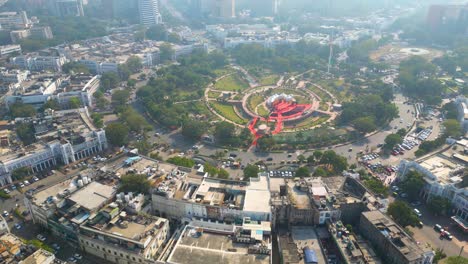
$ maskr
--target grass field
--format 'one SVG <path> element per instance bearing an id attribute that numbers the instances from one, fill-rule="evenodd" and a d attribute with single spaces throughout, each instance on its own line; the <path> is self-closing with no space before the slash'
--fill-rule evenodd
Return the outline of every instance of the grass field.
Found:
<path id="1" fill-rule="evenodd" d="M 280 79 L 278 75 L 269 75 L 262 77 L 259 81 L 259 83 L 264 86 L 269 85 L 275 85 L 278 81 Z"/>
<path id="2" fill-rule="evenodd" d="M 233 69 L 231 68 L 221 68 L 223 69 L 218 69 L 214 70 L 215 75 L 218 77 L 222 76 L 229 73 L 233 71 Z"/>
<path id="3" fill-rule="evenodd" d="M 296 128 L 309 128 L 315 126 L 324 122 L 327 120 L 328 120 L 329 116 L 321 116 L 317 119 L 318 118 L 312 118 L 310 117 L 303 120 L 294 127 Z"/>
<path id="4" fill-rule="evenodd" d="M 251 95 L 249 99 L 248 106 L 250 110 L 255 110 L 255 107 L 260 104 L 264 101 L 263 97 L 260 95 Z"/>
<path id="5" fill-rule="evenodd" d="M 212 102 L 211 105 L 216 111 L 227 119 L 241 125 L 246 124 L 247 124 L 248 121 L 238 116 L 235 111 L 233 105 L 216 102 Z"/>
<path id="6" fill-rule="evenodd" d="M 215 98 L 213 99 L 219 98 L 219 97 L 221 94 L 221 92 L 215 91 L 209 91 L 208 93 L 208 97 L 211 98 Z"/>
<path id="7" fill-rule="evenodd" d="M 268 117 L 268 116 L 270 112 L 262 105 L 260 105 L 257 109 L 258 113 L 257 111 L 257 114 L 263 117 Z"/>
<path id="8" fill-rule="evenodd" d="M 229 91 L 236 91 L 245 89 L 249 87 L 248 83 L 244 80 L 237 74 L 234 74 L 227 76 L 219 80 L 214 86 L 216 90 Z"/>

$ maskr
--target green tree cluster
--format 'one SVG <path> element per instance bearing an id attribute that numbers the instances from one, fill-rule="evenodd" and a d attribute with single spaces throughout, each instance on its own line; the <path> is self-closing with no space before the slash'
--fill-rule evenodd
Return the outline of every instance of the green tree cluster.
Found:
<path id="1" fill-rule="evenodd" d="M 229 173 L 224 169 L 215 167 L 208 163 L 205 163 L 204 166 L 204 172 L 208 173 L 211 177 L 216 177 L 222 179 L 228 179 L 229 177 Z"/>
<path id="2" fill-rule="evenodd" d="M 175 156 L 177 157 L 172 157 L 168 159 L 167 158 L 167 162 L 171 163 L 175 165 L 184 167 L 191 168 L 195 165 L 195 162 L 191 159 L 185 157 L 181 157 Z"/>
<path id="3" fill-rule="evenodd" d="M 401 135 L 397 134 L 391 134 L 387 135 L 384 141 L 385 142 L 384 147 L 384 149 L 389 150 L 393 149 L 397 144 L 401 144 L 403 141 L 403 139 Z"/>
<path id="4" fill-rule="evenodd" d="M 419 221 L 419 219 L 415 213 L 414 213 L 412 208 L 405 202 L 398 200 L 396 200 L 388 206 L 387 213 L 400 225 L 404 227 L 408 226 L 409 225 L 416 225 Z"/>
<path id="5" fill-rule="evenodd" d="M 448 199 L 444 197 L 438 196 L 434 196 L 430 198 L 428 204 L 427 202 L 427 207 L 433 214 L 437 215 L 441 214 L 442 215 L 446 215 L 449 211 L 451 207 L 451 201 Z"/>
<path id="6" fill-rule="evenodd" d="M 112 145 L 115 146 L 119 147 L 126 144 L 128 141 L 128 135 L 129 131 L 126 125 L 125 125 L 121 123 L 112 123 L 108 125 L 107 125 L 105 129 L 106 135 L 107 138 Z"/>
<path id="7" fill-rule="evenodd" d="M 10 111 L 10 115 L 15 118 L 18 117 L 32 117 L 36 115 L 36 111 L 34 107 L 32 105 L 26 104 L 19 102 L 17 102 L 9 106 Z"/>
<path id="8" fill-rule="evenodd" d="M 243 171 L 244 175 L 243 181 L 249 181 L 251 177 L 252 178 L 257 178 L 260 171 L 257 165 L 253 164 L 247 164 Z"/>
<path id="9" fill-rule="evenodd" d="M 185 120 L 185 121 L 182 126 L 182 130 L 181 132 L 184 137 L 194 140 L 199 140 L 203 134 L 207 132 L 208 124 L 207 122 L 190 119 L 189 120 Z"/>
<path id="10" fill-rule="evenodd" d="M 25 145 L 29 145 L 35 142 L 36 140 L 35 135 L 35 131 L 34 127 L 32 123 L 21 123 L 16 126 L 16 132 L 18 136 L 23 143 Z"/>
<path id="11" fill-rule="evenodd" d="M 328 151 L 323 152 L 318 163 L 318 164 L 323 165 L 327 168 L 328 168 L 328 170 L 327 174 L 340 174 L 348 168 L 348 163 L 346 158 L 342 156 L 337 154 L 335 151 L 331 150 L 326 150 Z M 316 174 L 317 172 L 318 167 L 315 171 Z M 315 152 L 314 155 L 315 157 Z"/>
<path id="12" fill-rule="evenodd" d="M 405 179 L 400 183 L 401 190 L 406 193 L 407 193 L 408 197 L 408 199 L 412 201 L 416 200 L 425 184 L 424 177 L 421 173 L 417 171 L 411 170 L 405 175 Z"/>
<path id="13" fill-rule="evenodd" d="M 303 166 L 299 168 L 296 171 L 295 176 L 298 177 L 302 177 L 300 178 L 306 177 L 310 177 L 311 175 L 310 169 L 306 166 Z"/>
<path id="14" fill-rule="evenodd" d="M 123 176 L 122 176 L 120 181 L 119 192 L 128 192 L 137 193 L 148 194 L 151 186 L 149 181 L 146 176 L 147 175 L 141 174 L 127 174 Z"/>

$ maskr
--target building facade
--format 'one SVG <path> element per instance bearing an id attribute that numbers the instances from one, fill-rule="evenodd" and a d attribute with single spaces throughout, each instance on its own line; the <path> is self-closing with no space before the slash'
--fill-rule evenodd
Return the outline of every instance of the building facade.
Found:
<path id="1" fill-rule="evenodd" d="M 159 0 L 139 0 L 138 4 L 139 10 L 140 19 L 140 23 L 145 26 L 151 26 L 162 23 L 162 19 L 159 8 Z"/>

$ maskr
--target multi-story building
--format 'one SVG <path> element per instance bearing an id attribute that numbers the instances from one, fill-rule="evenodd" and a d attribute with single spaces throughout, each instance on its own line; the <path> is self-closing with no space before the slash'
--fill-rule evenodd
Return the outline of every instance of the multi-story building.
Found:
<path id="1" fill-rule="evenodd" d="M 431 264 L 435 255 L 432 249 L 422 248 L 399 226 L 390 218 L 378 210 L 375 211 L 363 212 L 360 219 L 359 230 L 361 235 L 370 241 L 385 262 L 391 264 Z"/>
<path id="2" fill-rule="evenodd" d="M 456 149 L 449 149 L 442 153 L 431 156 L 419 161 L 408 161 L 404 160 L 400 163 L 399 170 L 399 176 L 403 181 L 410 170 L 414 170 L 423 174 L 426 183 L 420 194 L 423 199 L 428 201 L 435 196 L 440 196 L 446 198 L 451 201 L 453 208 L 452 213 L 457 216 L 463 221 L 468 222 L 468 187 L 463 181 L 463 172 L 468 163 L 468 159 L 465 153 L 468 146 L 468 140 L 464 139 L 455 143 Z"/>
<path id="3" fill-rule="evenodd" d="M 201 218 L 231 222 L 241 221 L 244 217 L 249 217 L 253 220 L 260 221 L 271 221 L 270 198 L 270 193 L 268 189 L 268 180 L 266 176 L 261 176 L 248 182 L 242 182 L 207 178 L 178 170 L 172 172 L 167 179 L 159 184 L 152 194 L 153 209 L 156 214 L 172 219 L 197 219 Z"/>
<path id="4" fill-rule="evenodd" d="M 468 98 L 467 98 L 463 96 L 458 96 L 460 97 L 457 97 L 455 102 L 457 106 L 458 113 L 457 118 L 461 125 L 464 132 L 465 133 L 467 133 L 468 131 Z"/>
<path id="5" fill-rule="evenodd" d="M 42 249 L 37 249 L 37 250 L 33 247 L 26 246 L 21 239 L 10 233 L 7 233 L 0 236 L 0 258 L 2 264 L 39 264 L 37 263 L 46 264 L 51 264 L 54 262 L 55 258 L 54 254 L 49 252 Z"/>
<path id="6" fill-rule="evenodd" d="M 98 130 L 93 127 L 87 109 L 78 109 L 53 112 L 45 117 L 41 120 L 17 120 L 16 123 L 27 122 L 32 122 L 35 126 L 35 135 L 39 142 L 28 146 L 24 149 L 20 151 L 10 151 L 0 156 L 0 185 L 4 185 L 12 183 L 11 173 L 16 169 L 25 167 L 34 172 L 50 169 L 58 164 L 67 164 L 100 152 L 107 148 L 107 141 L 105 133 L 102 129 Z M 52 137 L 53 141 L 47 141 Z"/>
<path id="7" fill-rule="evenodd" d="M 50 70 L 58 72 L 61 72 L 63 66 L 68 60 L 63 56 L 40 56 L 25 55 L 21 56 L 10 58 L 10 63 L 17 66 L 22 69 L 25 69 L 31 71 L 37 71 Z"/>
<path id="8" fill-rule="evenodd" d="M 9 233 L 10 232 L 7 220 L 2 216 L 4 215 L 0 215 L 0 236 L 6 233 Z"/>
<path id="9" fill-rule="evenodd" d="M 218 222 L 211 222 L 195 220 L 186 225 L 179 236 L 167 247 L 158 260 L 159 263 L 199 264 L 210 263 L 248 263 L 269 264 L 272 260 L 272 249 L 271 226 L 270 222 L 264 221 L 253 221 L 247 217 L 241 220 L 238 224 Z M 190 246 L 190 250 L 186 249 Z"/>
<path id="10" fill-rule="evenodd" d="M 5 30 L 18 29 L 27 28 L 31 25 L 31 21 L 29 20 L 27 15 L 25 11 L 21 11 L 19 12 L 4 12 L 0 13 L 0 25 L 1 29 Z"/>
<path id="11" fill-rule="evenodd" d="M 19 45 L 3 45 L 5 46 L 0 46 L 0 57 L 2 57 L 9 54 L 16 53 L 21 53 L 21 46 Z"/>
<path id="12" fill-rule="evenodd" d="M 12 70 L 2 69 L 0 72 L 0 81 L 6 83 L 17 83 L 21 84 L 23 81 L 27 80 L 29 73 L 29 71 L 21 70 Z"/>
<path id="13" fill-rule="evenodd" d="M 35 26 L 30 29 L 30 37 L 36 39 L 51 39 L 53 38 L 53 34 L 51 29 L 49 26 L 37 27 Z"/>
<path id="14" fill-rule="evenodd" d="M 211 15 L 215 17 L 224 18 L 232 18 L 236 16 L 236 5 L 235 0 L 211 0 Z"/>
<path id="15" fill-rule="evenodd" d="M 64 17 L 69 16 L 84 16 L 83 5 L 83 0 L 49 0 L 52 1 L 52 6 L 54 13 L 58 16 Z"/>
<path id="16" fill-rule="evenodd" d="M 169 221 L 163 218 L 150 216 L 136 215 L 129 214 L 124 210 L 119 209 L 118 205 L 115 204 L 98 212 L 96 216 L 90 219 L 84 224 L 80 226 L 78 238 L 80 247 L 83 251 L 114 263 L 130 264 L 135 263 L 154 263 L 156 256 L 160 253 L 169 237 L 170 232 L 169 227 Z"/>
<path id="17" fill-rule="evenodd" d="M 140 23 L 146 26 L 150 26 L 162 23 L 162 18 L 159 9 L 159 0 L 139 0 L 138 6 L 139 6 Z"/>
<path id="18" fill-rule="evenodd" d="M 30 30 L 28 29 L 22 29 L 20 30 L 14 30 L 10 32 L 10 36 L 12 43 L 18 43 L 20 40 L 28 38 L 30 35 Z"/>

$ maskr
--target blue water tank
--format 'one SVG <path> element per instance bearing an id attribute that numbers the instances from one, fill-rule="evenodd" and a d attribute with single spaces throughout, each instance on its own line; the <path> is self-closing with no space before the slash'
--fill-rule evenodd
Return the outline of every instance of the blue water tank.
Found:
<path id="1" fill-rule="evenodd" d="M 318 261 L 317 257 L 316 252 L 308 247 L 305 247 L 303 251 L 304 251 L 304 257 L 305 263 L 309 263 L 314 264 L 318 263 Z"/>

